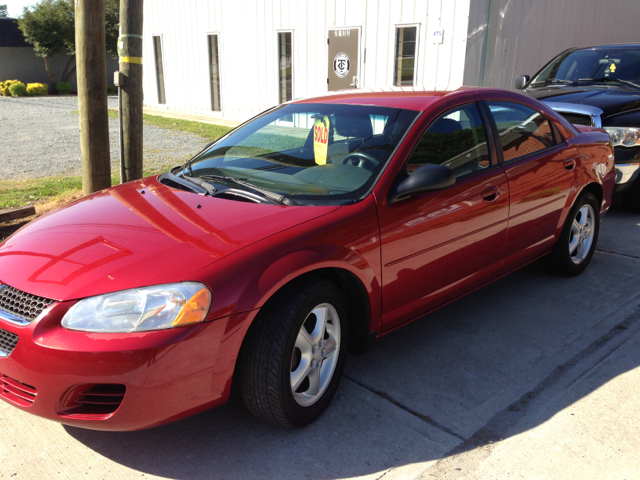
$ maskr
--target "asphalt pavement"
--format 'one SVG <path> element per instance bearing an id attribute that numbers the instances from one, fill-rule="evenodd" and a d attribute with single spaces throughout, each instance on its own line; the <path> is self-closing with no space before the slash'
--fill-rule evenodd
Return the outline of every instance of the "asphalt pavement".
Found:
<path id="1" fill-rule="evenodd" d="M 188 479 L 234 478 L 314 479 L 361 478 L 487 479 L 491 478 L 622 479 L 640 478 L 640 367 L 640 215 L 613 209 L 603 220 L 599 244 L 591 265 L 582 276 L 569 279 L 556 277 L 535 263 L 377 341 L 366 355 L 349 357 L 343 382 L 331 407 L 315 424 L 300 430 L 286 430 L 259 422 L 238 401 L 172 424 L 138 432 L 108 433 L 68 427 L 32 416 L 0 401 L 0 478 L 43 478 L 94 479 L 165 478 Z"/>

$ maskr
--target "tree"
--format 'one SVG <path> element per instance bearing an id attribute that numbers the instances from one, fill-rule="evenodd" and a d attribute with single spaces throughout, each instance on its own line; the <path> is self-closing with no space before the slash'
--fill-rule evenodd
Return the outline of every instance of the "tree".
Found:
<path id="1" fill-rule="evenodd" d="M 63 52 L 70 56 L 61 77 L 61 81 L 67 82 L 75 72 L 75 13 L 74 0 L 44 0 L 32 7 L 25 7 L 22 15 L 18 21 L 19 27 L 22 31 L 27 42 L 33 45 L 36 55 L 43 57 L 48 76 L 53 87 L 57 82 L 56 78 L 51 70 L 49 59 L 56 54 Z M 106 32 L 107 50 L 112 56 L 117 57 L 117 42 L 119 26 L 119 0 L 106 0 Z"/>
<path id="2" fill-rule="evenodd" d="M 4 18 L 8 17 L 8 12 L 7 5 L 0 5 L 0 18 Z"/>
<path id="3" fill-rule="evenodd" d="M 36 55 L 43 57 L 52 86 L 56 84 L 56 79 L 50 67 L 49 58 L 60 52 L 65 52 L 71 56 L 63 72 L 61 81 L 67 81 L 75 70 L 75 66 L 72 67 L 75 57 L 75 40 L 74 9 L 73 0 L 43 0 L 38 4 L 32 7 L 25 7 L 22 15 L 18 21 L 19 27 L 22 31 L 27 42 L 33 45 Z"/>
<path id="4" fill-rule="evenodd" d="M 105 17 L 106 23 L 105 27 L 106 43 L 106 51 L 111 54 L 114 59 L 118 57 L 117 45 L 119 34 L 120 3 L 119 0 L 105 0 Z"/>

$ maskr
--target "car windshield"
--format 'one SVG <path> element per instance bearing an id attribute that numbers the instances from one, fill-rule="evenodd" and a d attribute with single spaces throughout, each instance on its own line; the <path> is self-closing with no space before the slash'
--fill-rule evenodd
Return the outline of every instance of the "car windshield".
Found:
<path id="1" fill-rule="evenodd" d="M 541 70 L 532 80 L 530 84 L 574 84 L 579 85 L 593 83 L 616 83 L 636 88 L 640 87 L 640 48 L 628 48 L 612 47 L 606 48 L 588 49 L 562 53 Z"/>
<path id="2" fill-rule="evenodd" d="M 277 108 L 261 116 L 226 136 L 185 164 L 178 175 L 213 182 L 233 182 L 237 186 L 242 182 L 288 199 L 297 204 L 309 204 L 357 200 L 369 189 L 419 112 L 383 107 L 334 104 L 289 104 Z"/>

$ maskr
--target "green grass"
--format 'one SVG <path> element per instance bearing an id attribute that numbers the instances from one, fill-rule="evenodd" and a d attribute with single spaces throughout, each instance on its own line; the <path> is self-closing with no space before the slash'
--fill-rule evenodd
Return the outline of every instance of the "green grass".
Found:
<path id="1" fill-rule="evenodd" d="M 187 132 L 201 137 L 210 142 L 214 141 L 229 132 L 233 128 L 217 125 L 204 123 L 185 120 L 168 118 L 154 115 L 143 114 L 143 124 L 150 125 L 169 130 L 174 130 Z M 109 109 L 108 114 L 109 118 L 117 119 L 119 116 L 117 110 Z M 70 113 L 78 114 L 78 111 L 73 111 Z"/>
<path id="2" fill-rule="evenodd" d="M 201 137 L 210 142 L 215 141 L 230 131 L 233 128 L 223 126 L 178 119 L 174 119 L 151 115 L 143 114 L 143 121 L 145 125 L 152 125 L 164 129 L 188 132 Z M 116 117 L 117 119 L 117 111 L 114 111 Z"/>
<path id="3" fill-rule="evenodd" d="M 59 199 L 67 199 L 82 192 L 82 176 L 63 177 L 57 176 L 51 177 L 10 181 L 0 181 L 0 209 L 12 208 L 30 204 L 37 205 L 52 202 Z M 169 167 L 161 167 L 163 166 L 150 169 L 145 169 L 144 176 L 154 175 L 166 171 Z M 111 181 L 113 186 L 118 185 L 120 181 L 119 175 L 112 175 Z"/>
<path id="4" fill-rule="evenodd" d="M 16 207 L 28 204 L 42 203 L 68 197 L 82 190 L 82 180 L 79 175 L 78 177 L 54 177 L 13 181 L 0 181 L 0 209 Z"/>

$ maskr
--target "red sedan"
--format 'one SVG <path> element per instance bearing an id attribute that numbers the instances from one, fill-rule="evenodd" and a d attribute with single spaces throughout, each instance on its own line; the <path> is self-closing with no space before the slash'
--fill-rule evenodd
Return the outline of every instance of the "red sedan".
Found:
<path id="1" fill-rule="evenodd" d="M 588 266 L 596 247 L 601 215 L 609 208 L 615 177 L 613 151 L 608 134 L 597 128 L 573 126 L 538 101 L 512 92 L 473 88 L 453 92 L 355 91 L 296 101 L 273 108 L 235 130 L 170 172 L 108 189 L 69 204 L 30 223 L 0 245 L 0 398 L 22 410 L 70 425 L 103 430 L 135 430 L 166 423 L 224 403 L 235 380 L 249 409 L 261 419 L 287 426 L 302 426 L 315 420 L 327 408 L 338 387 L 348 352 L 363 353 L 370 341 L 539 258 L 562 275 L 578 275 Z"/>

